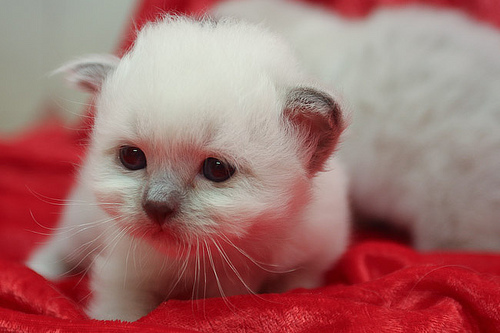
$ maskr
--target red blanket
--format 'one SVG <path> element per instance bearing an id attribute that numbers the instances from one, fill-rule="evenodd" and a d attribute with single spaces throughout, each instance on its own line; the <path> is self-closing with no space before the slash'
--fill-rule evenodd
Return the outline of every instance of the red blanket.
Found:
<path id="1" fill-rule="evenodd" d="M 134 323 L 89 320 L 83 310 L 89 295 L 85 278 L 71 277 L 56 283 L 47 281 L 21 264 L 36 244 L 44 239 L 50 227 L 55 225 L 62 208 L 61 199 L 65 197 L 74 179 L 75 167 L 83 153 L 88 132 L 86 124 L 72 131 L 56 121 L 50 121 L 16 138 L 0 140 L 0 297 L 0 331 L 42 332 L 57 330 L 61 332 L 116 332 L 120 331 L 169 332 L 257 332 L 262 331 L 285 332 L 351 331 L 376 332 L 491 332 L 500 331 L 500 255 L 463 253 L 417 253 L 409 246 L 372 232 L 357 239 L 336 267 L 332 267 L 324 287 L 313 290 L 295 290 L 284 294 L 250 295 L 192 301 L 166 301 L 149 315 Z M 130 44 L 134 26 L 140 26 L 163 11 L 200 12 L 216 1 L 210 0 L 143 0 L 138 6 L 134 20 L 121 43 L 120 50 L 125 50 Z M 500 2 L 485 0 L 427 0 L 431 4 L 457 7 L 500 28 Z M 406 0 L 323 0 L 318 2 L 351 16 L 362 16 L 378 5 L 390 5 L 411 2 Z"/>

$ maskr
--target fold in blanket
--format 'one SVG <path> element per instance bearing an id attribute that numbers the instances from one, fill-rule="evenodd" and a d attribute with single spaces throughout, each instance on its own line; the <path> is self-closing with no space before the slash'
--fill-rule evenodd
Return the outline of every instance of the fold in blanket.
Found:
<path id="1" fill-rule="evenodd" d="M 301 289 L 282 294 L 248 295 L 192 301 L 166 301 L 150 314 L 134 323 L 89 320 L 83 311 L 89 296 L 85 277 L 73 276 L 56 283 L 46 280 L 21 264 L 28 254 L 54 227 L 74 178 L 76 167 L 85 152 L 88 124 L 80 126 L 77 130 L 70 130 L 57 121 L 49 121 L 13 139 L 0 141 L 1 158 L 0 163 L 0 331 L 25 332 L 44 332 L 57 329 L 63 332 L 108 332 L 130 331 L 153 332 L 247 332 L 262 331 L 285 332 L 355 331 L 376 332 L 390 331 L 413 332 L 453 332 L 474 331 L 489 332 L 500 331 L 500 255 L 440 252 L 425 254 L 415 252 L 407 245 L 368 234 L 354 244 L 338 264 L 328 273 L 326 286 L 312 290 Z M 120 46 L 120 53 L 127 49 L 132 41 L 133 29 L 163 12 L 172 10 L 188 13 L 199 12 L 216 2 L 205 0 L 191 1 L 145 0 L 139 4 L 133 21 Z M 492 1 L 441 0 L 429 1 L 427 3 L 458 7 L 481 19 L 500 26 L 500 4 Z M 379 0 L 335 1 L 322 0 L 317 2 L 350 16 L 360 16 L 370 11 L 375 5 L 410 3 L 403 0 Z"/>

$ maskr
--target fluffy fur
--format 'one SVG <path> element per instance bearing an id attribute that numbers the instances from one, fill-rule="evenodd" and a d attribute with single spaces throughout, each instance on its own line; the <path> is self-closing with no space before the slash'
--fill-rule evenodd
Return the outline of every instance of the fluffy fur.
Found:
<path id="1" fill-rule="evenodd" d="M 79 177 L 79 183 L 69 200 L 59 231 L 29 261 L 28 265 L 47 277 L 56 278 L 76 269 L 89 270 L 92 296 L 88 312 L 92 318 L 134 320 L 148 313 L 162 301 L 170 298 L 189 299 L 262 292 L 279 292 L 298 287 L 315 287 L 321 284 L 323 274 L 343 252 L 348 240 L 348 214 L 346 178 L 335 158 L 330 158 L 345 124 L 337 100 L 302 74 L 285 43 L 264 29 L 248 24 L 229 21 L 193 20 L 181 17 L 167 17 L 162 21 L 147 25 L 139 34 L 132 50 L 122 58 L 91 56 L 63 66 L 71 83 L 97 94 L 95 122 L 90 147 Z M 213 182 L 203 176 L 203 162 L 212 156 L 233 165 L 235 172 L 227 181 Z M 147 166 L 137 170 L 127 169 L 119 158 L 122 146 L 139 147 L 146 156 Z M 167 207 L 175 206 L 175 211 L 159 223 L 150 218 L 144 202 Z"/>
<path id="2" fill-rule="evenodd" d="M 238 1 L 222 4 L 216 11 L 217 15 L 223 14 L 260 22 L 285 35 L 295 48 L 304 66 L 317 77 L 339 89 L 353 110 L 351 126 L 346 134 L 340 155 L 347 166 L 351 184 L 350 191 L 354 205 L 361 215 L 370 219 L 388 221 L 411 230 L 416 247 L 420 249 L 437 248 L 499 250 L 500 246 L 500 90 L 500 34 L 496 30 L 482 25 L 458 12 L 411 6 L 381 9 L 362 20 L 347 20 L 317 8 L 279 1 Z"/>

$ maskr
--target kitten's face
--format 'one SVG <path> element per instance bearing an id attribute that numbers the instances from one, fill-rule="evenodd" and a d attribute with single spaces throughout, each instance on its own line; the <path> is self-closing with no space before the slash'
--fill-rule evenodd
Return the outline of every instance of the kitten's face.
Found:
<path id="1" fill-rule="evenodd" d="M 287 47 L 273 35 L 257 27 L 235 22 L 210 23 L 168 18 L 164 21 L 146 28 L 139 36 L 133 50 L 122 59 L 93 57 L 72 63 L 64 69 L 70 72 L 69 80 L 88 90 L 99 92 L 92 144 L 87 164 L 94 191 L 99 203 L 113 218 L 112 222 L 135 236 L 154 240 L 154 244 L 170 244 L 172 240 L 191 242 L 197 238 L 210 237 L 284 237 L 300 219 L 300 209 L 308 202 L 310 179 L 332 152 L 342 128 L 341 114 L 331 97 L 314 89 L 298 88 L 304 82 Z"/>
<path id="2" fill-rule="evenodd" d="M 186 240 L 219 234 L 233 238 L 258 233 L 276 232 L 287 227 L 286 223 L 293 223 L 293 216 L 308 199 L 309 176 L 299 156 L 296 142 L 290 139 L 281 116 L 284 98 L 269 82 L 251 82 L 246 88 L 247 96 L 243 99 L 238 96 L 239 89 L 233 89 L 230 85 L 219 82 L 198 86 L 196 91 L 192 86 L 184 101 L 174 92 L 169 99 L 134 99 L 132 91 L 123 93 L 128 88 L 112 81 L 113 89 L 104 89 L 99 104 L 100 114 L 96 120 L 94 143 L 91 153 L 93 184 L 98 200 L 119 226 L 140 237 L 144 236 L 159 242 L 169 242 L 171 238 Z M 175 87 L 167 87 L 164 91 L 176 91 Z M 223 96 L 216 95 L 219 90 L 224 91 Z M 134 87 L 136 94 L 140 88 Z M 115 95 L 119 90 L 120 98 Z"/>

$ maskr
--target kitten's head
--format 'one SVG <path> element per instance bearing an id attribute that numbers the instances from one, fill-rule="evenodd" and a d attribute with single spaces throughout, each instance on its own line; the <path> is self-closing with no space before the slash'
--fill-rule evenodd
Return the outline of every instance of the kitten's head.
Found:
<path id="1" fill-rule="evenodd" d="M 259 27 L 228 21 L 215 22 L 166 17 L 163 21 L 146 26 L 140 33 L 132 50 L 122 58 L 93 56 L 72 63 L 64 68 L 70 80 L 79 86 L 98 94 L 96 107 L 97 111 L 87 169 L 97 199 L 119 226 L 138 236 L 153 239 L 155 244 L 169 244 L 173 240 L 189 242 L 196 238 L 223 236 L 233 238 L 249 237 L 274 233 L 286 234 L 299 220 L 300 211 L 309 200 L 311 179 L 320 170 L 333 151 L 343 127 L 341 111 L 330 95 L 309 84 L 298 70 L 291 54 L 281 40 Z"/>

